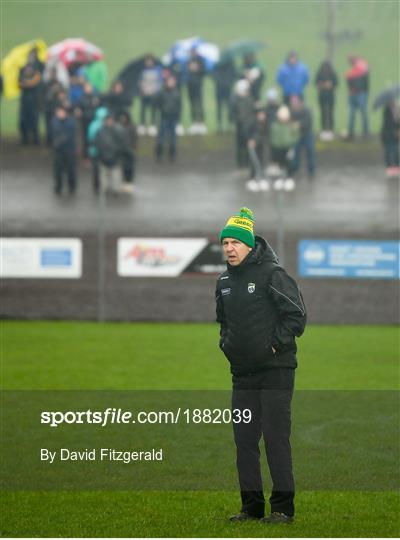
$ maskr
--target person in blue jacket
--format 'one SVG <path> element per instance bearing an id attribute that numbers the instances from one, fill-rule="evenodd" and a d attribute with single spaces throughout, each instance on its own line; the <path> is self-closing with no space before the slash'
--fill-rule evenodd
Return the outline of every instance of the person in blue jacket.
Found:
<path id="1" fill-rule="evenodd" d="M 74 116 L 73 118 L 63 106 L 57 106 L 51 127 L 53 154 L 53 172 L 55 184 L 54 188 L 57 195 L 61 195 L 63 184 L 63 178 L 66 173 L 68 185 L 70 195 L 75 194 L 77 180 L 76 169 L 76 126 Z"/>
<path id="2" fill-rule="evenodd" d="M 309 71 L 306 65 L 299 61 L 298 55 L 295 51 L 291 51 L 288 55 L 284 63 L 281 64 L 277 71 L 276 80 L 281 87 L 283 92 L 283 97 L 285 104 L 289 105 L 292 96 L 296 96 L 304 100 L 304 90 L 309 81 Z"/>

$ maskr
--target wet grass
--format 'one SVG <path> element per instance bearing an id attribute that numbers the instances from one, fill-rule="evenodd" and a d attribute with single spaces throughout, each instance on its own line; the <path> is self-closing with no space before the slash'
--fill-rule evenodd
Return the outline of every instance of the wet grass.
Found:
<path id="1" fill-rule="evenodd" d="M 388 491 L 300 491 L 297 495 L 297 520 L 292 526 L 266 526 L 256 522 L 234 525 L 228 522 L 227 515 L 240 509 L 237 492 L 169 491 L 153 492 L 11 492 L 2 494 L 1 536 L 6 537 L 159 537 L 363 537 L 393 537 L 398 535 L 399 525 L 398 494 Z M 217 326 L 209 324 L 118 324 L 31 322 L 2 322 L 3 387 L 9 389 L 201 389 L 230 389 L 230 381 L 226 361 L 216 348 Z M 380 326 L 310 326 L 300 342 L 297 389 L 322 390 L 381 390 L 396 389 L 398 385 L 398 367 L 396 357 L 398 330 L 394 327 Z"/>
<path id="2" fill-rule="evenodd" d="M 179 493 L 169 492 L 59 493 L 16 493 L 1 496 L 3 515 L 1 533 L 3 537 L 168 537 L 309 537 L 397 537 L 399 532 L 399 495 L 395 493 L 369 492 L 299 492 L 296 499 L 297 520 L 291 525 L 269 525 L 256 522 L 231 524 L 227 517 L 239 509 L 239 499 L 237 493 L 219 492 L 193 492 Z"/>

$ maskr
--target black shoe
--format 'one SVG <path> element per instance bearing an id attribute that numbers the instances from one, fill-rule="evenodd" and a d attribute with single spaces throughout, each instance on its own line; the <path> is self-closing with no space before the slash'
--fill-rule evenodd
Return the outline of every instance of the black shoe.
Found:
<path id="1" fill-rule="evenodd" d="M 245 512 L 240 512 L 240 513 L 233 515 L 229 517 L 229 521 L 234 522 L 239 522 L 251 520 L 259 520 L 259 518 L 255 516 L 249 514 Z"/>
<path id="2" fill-rule="evenodd" d="M 289 516 L 283 513 L 279 512 L 273 512 L 268 516 L 263 518 L 260 520 L 264 523 L 269 523 L 273 524 L 282 523 L 291 523 L 295 520 L 293 516 Z"/>

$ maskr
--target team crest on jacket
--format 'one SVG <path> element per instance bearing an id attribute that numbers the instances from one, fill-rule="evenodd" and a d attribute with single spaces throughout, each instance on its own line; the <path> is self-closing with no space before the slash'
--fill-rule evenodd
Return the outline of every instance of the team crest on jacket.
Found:
<path id="1" fill-rule="evenodd" d="M 254 293 L 255 289 L 256 288 L 255 283 L 248 283 L 248 292 L 250 293 Z"/>

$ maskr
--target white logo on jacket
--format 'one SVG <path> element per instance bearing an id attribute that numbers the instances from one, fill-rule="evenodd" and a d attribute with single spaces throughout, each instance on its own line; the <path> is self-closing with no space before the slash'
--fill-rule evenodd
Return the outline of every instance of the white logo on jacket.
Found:
<path id="1" fill-rule="evenodd" d="M 254 293 L 256 287 L 255 283 L 248 283 L 248 292 L 250 293 Z"/>

